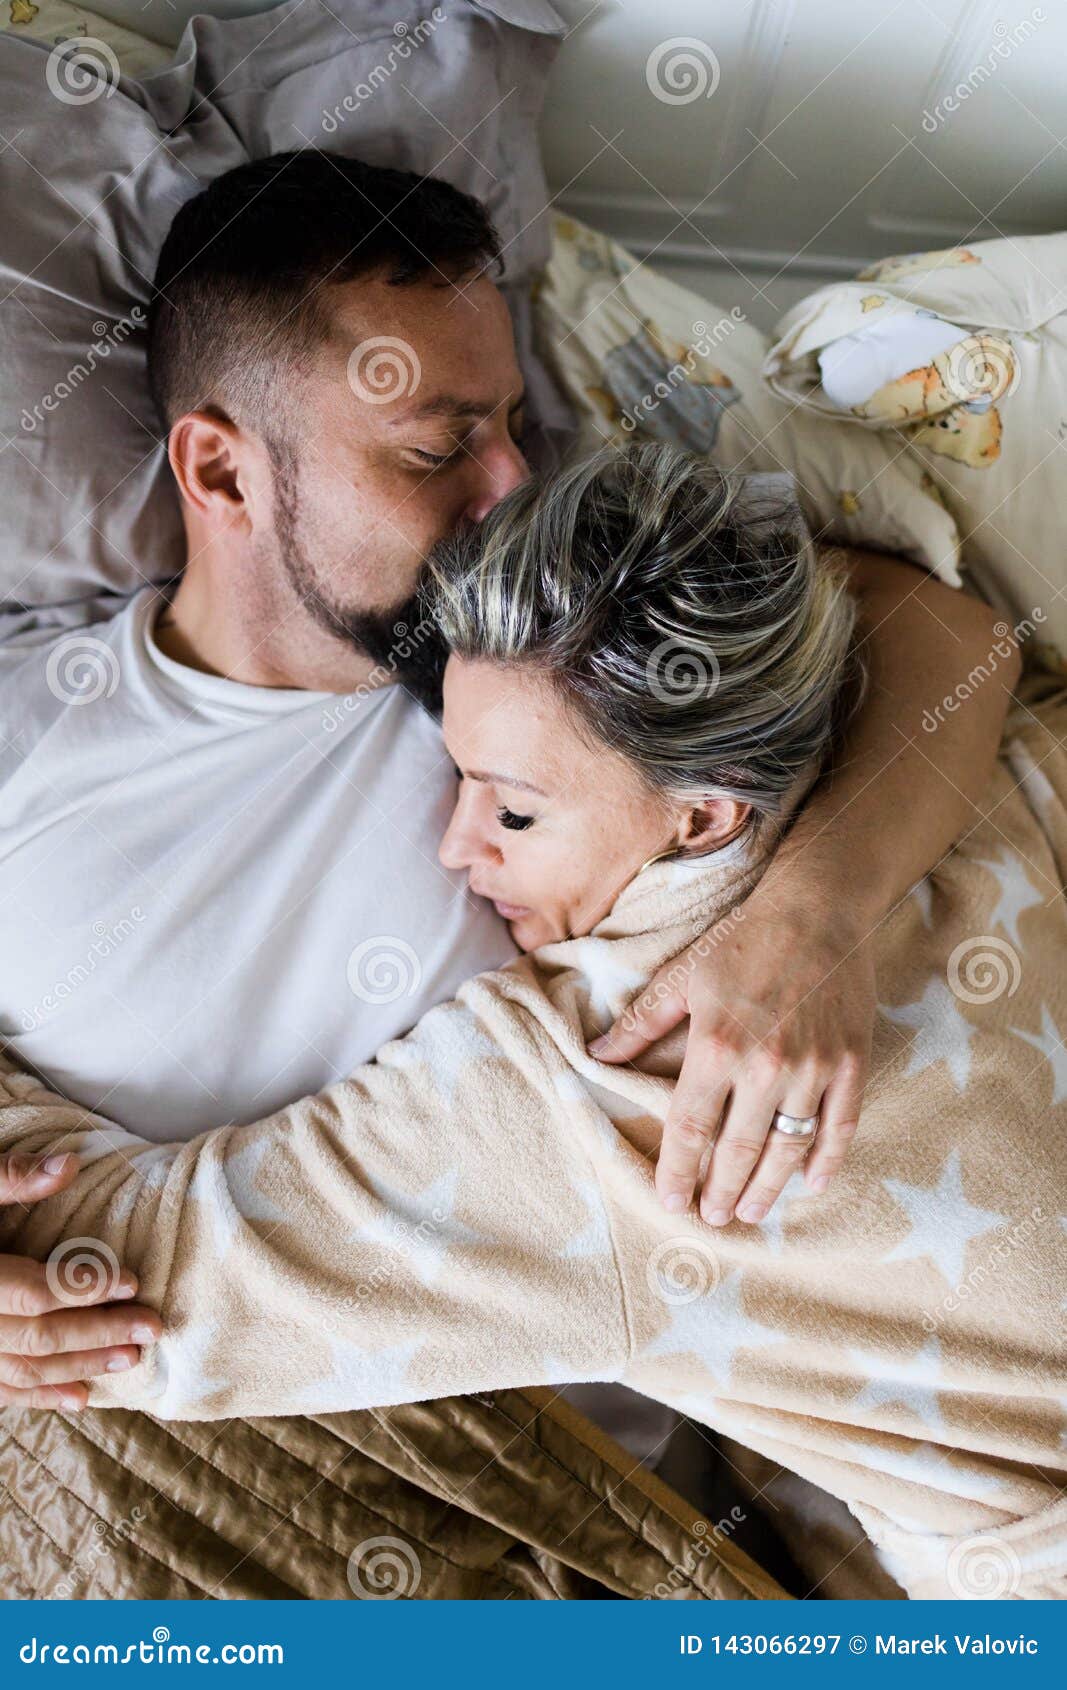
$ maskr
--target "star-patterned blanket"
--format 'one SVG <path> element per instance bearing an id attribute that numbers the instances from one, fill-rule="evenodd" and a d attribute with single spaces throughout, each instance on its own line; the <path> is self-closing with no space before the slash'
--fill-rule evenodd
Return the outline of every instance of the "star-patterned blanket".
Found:
<path id="1" fill-rule="evenodd" d="M 876 939 L 881 1002 L 869 1099 L 849 1164 L 824 1197 L 809 1197 L 798 1178 L 763 1226 L 710 1230 L 695 1216 L 668 1216 L 654 1193 L 650 1163 L 670 1094 L 669 1076 L 597 1064 L 585 1046 L 657 965 L 719 921 L 731 922 L 755 866 L 729 851 L 695 864 L 646 868 L 591 937 L 552 946 L 471 983 L 351 1077 L 260 1122 L 216 1130 L 182 1146 L 151 1145 L 75 1108 L 9 1067 L 0 1084 L 0 1148 L 77 1148 L 88 1164 L 71 1190 L 6 1222 L 4 1244 L 50 1259 L 56 1277 L 79 1260 L 129 1264 L 165 1320 L 166 1336 L 138 1369 L 94 1384 L 93 1404 L 140 1407 L 165 1420 L 328 1412 L 523 1385 L 618 1379 L 735 1438 L 846 1500 L 909 1595 L 1067 1595 L 1067 1356 L 1065 1352 L 1067 1131 L 1067 697 L 1014 716 L 983 820 L 883 926 Z"/>

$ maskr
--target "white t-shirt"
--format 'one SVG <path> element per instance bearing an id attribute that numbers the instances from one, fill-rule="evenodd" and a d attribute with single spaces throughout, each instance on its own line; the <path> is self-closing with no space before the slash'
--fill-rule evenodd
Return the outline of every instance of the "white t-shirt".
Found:
<path id="1" fill-rule="evenodd" d="M 150 636 L 160 597 L 148 587 L 109 621 L 72 633 L 22 632 L 0 647 L 0 1039 L 65 1094 L 152 1139 L 184 1139 L 221 1123 L 250 1121 L 341 1078 L 472 976 L 515 955 L 505 924 L 437 861 L 436 852 L 455 799 L 454 772 L 436 726 L 398 686 L 362 697 L 261 688 L 199 673 L 163 656 Z"/>

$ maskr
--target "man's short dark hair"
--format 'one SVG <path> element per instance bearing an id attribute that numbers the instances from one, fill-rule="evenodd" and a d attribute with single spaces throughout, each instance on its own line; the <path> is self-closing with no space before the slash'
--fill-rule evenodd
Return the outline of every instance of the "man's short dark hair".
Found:
<path id="1" fill-rule="evenodd" d="M 328 289 L 379 270 L 397 287 L 428 277 L 452 281 L 500 260 L 500 242 L 482 203 L 438 178 L 385 168 L 311 148 L 255 160 L 224 173 L 181 207 L 165 240 L 158 263 L 148 326 L 148 368 L 152 395 L 165 431 L 184 413 L 213 403 L 238 420 L 278 424 L 279 377 L 296 377 L 331 331 Z"/>

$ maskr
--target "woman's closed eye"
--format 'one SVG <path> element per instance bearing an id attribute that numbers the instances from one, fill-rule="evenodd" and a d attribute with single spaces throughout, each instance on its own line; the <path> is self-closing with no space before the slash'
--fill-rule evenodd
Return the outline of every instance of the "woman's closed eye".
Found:
<path id="1" fill-rule="evenodd" d="M 528 814 L 519 814 L 506 807 L 498 807 L 497 816 L 500 825 L 509 830 L 521 831 L 530 827 L 533 823 L 535 818 Z"/>

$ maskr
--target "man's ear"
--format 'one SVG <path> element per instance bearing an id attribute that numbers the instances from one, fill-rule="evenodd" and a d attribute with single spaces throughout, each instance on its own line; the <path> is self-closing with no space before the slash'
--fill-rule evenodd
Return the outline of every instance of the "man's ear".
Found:
<path id="1" fill-rule="evenodd" d="M 732 798 L 714 797 L 686 809 L 679 824 L 677 839 L 680 850 L 685 854 L 696 856 L 721 848 L 745 830 L 751 820 L 752 806 Z"/>
<path id="2" fill-rule="evenodd" d="M 246 484 L 244 457 L 248 443 L 242 431 L 224 415 L 207 410 L 185 413 L 171 429 L 168 441 L 169 460 L 182 497 L 202 516 L 215 514 L 229 523 L 245 514 Z"/>

